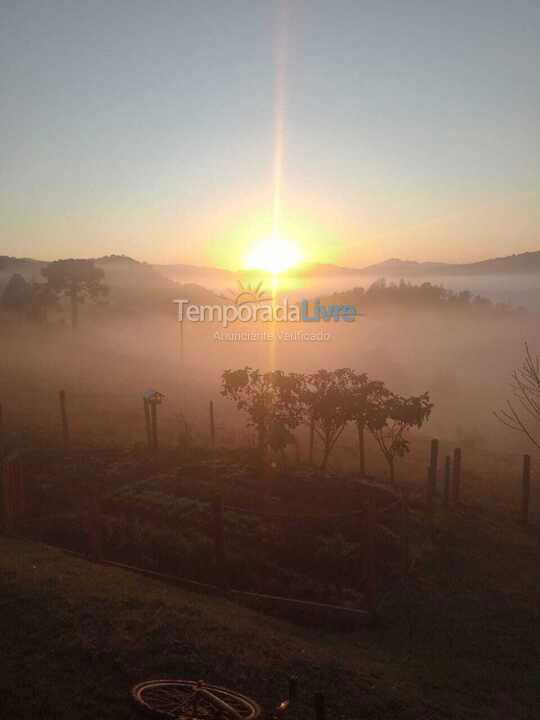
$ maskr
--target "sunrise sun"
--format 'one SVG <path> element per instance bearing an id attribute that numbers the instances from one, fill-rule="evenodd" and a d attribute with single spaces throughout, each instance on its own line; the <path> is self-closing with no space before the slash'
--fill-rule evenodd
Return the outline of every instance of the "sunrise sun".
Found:
<path id="1" fill-rule="evenodd" d="M 275 274 L 287 271 L 301 262 L 303 258 L 299 248 L 289 240 L 279 235 L 273 234 L 258 241 L 251 249 L 248 253 L 245 259 L 245 269 L 250 270 L 261 270 Z"/>

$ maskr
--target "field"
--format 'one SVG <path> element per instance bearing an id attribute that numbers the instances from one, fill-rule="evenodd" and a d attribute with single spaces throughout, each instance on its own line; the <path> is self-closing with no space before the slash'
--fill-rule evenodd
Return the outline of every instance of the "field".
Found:
<path id="1" fill-rule="evenodd" d="M 372 319 L 373 347 L 362 356 L 338 358 L 377 374 L 399 393 L 418 393 L 433 386 L 434 420 L 410 433 L 410 452 L 396 463 L 396 486 L 390 485 L 386 463 L 370 435 L 366 442 L 367 476 L 359 476 L 356 429 L 351 422 L 337 442 L 326 472 L 320 471 L 321 441 L 315 442 L 314 463 L 309 463 L 309 427 L 295 429 L 296 442 L 282 453 L 269 451 L 263 468 L 259 462 L 256 434 L 241 411 L 220 395 L 220 372 L 249 360 L 237 349 L 222 357 L 192 335 L 186 381 L 178 373 L 178 335 L 160 326 L 153 344 L 116 322 L 73 338 L 59 328 L 14 329 L 0 387 L 3 414 L 2 443 L 6 455 L 17 454 L 25 489 L 25 510 L 0 540 L 3 648 L 0 694 L 7 717 L 110 718 L 133 717 L 128 688 L 137 681 L 162 675 L 200 678 L 242 690 L 270 709 L 285 695 L 288 675 L 297 674 L 302 694 L 292 719 L 313 716 L 313 693 L 325 692 L 329 720 L 362 718 L 533 718 L 538 701 L 540 496 L 537 480 L 538 461 L 533 457 L 528 527 L 518 525 L 524 443 L 495 425 L 490 412 L 503 402 L 508 367 L 487 368 L 485 385 L 477 381 L 484 372 L 481 352 L 468 349 L 466 359 L 476 355 L 473 371 L 453 380 L 447 366 L 463 367 L 460 356 L 448 356 L 452 335 L 435 335 L 435 317 L 419 322 L 401 369 L 375 349 L 387 332 Z M 148 449 L 141 392 L 151 386 L 167 395 L 158 410 L 159 451 Z M 447 509 L 443 502 L 444 459 L 462 449 L 461 497 Z M 431 518 L 426 511 L 427 469 L 432 438 L 439 437 L 439 469 L 435 510 Z M 70 441 L 64 448 L 58 392 L 65 388 Z M 438 337 L 444 337 L 444 364 L 432 368 Z M 419 360 L 413 344 L 429 337 L 432 350 Z M 216 443 L 212 448 L 208 402 L 214 402 Z M 497 345 L 502 329 L 492 330 L 489 347 Z M 275 599 L 248 603 L 247 593 Z M 355 611 L 362 619 L 366 610 L 370 623 L 349 621 Z M 307 371 L 298 358 L 287 369 Z M 294 608 L 274 597 L 298 599 Z M 376 616 L 373 612 L 373 576 L 376 580 Z M 342 608 L 327 613 L 320 604 Z M 145 569 L 145 575 L 118 565 Z M 496 359 L 511 368 L 509 357 Z"/>
<path id="2" fill-rule="evenodd" d="M 135 717 L 128 698 L 130 685 L 147 677 L 172 676 L 199 678 L 240 689 L 271 709 L 285 693 L 288 675 L 299 676 L 300 698 L 292 717 L 311 716 L 313 692 L 324 691 L 330 718 L 535 718 L 539 700 L 540 586 L 536 540 L 510 523 L 494 525 L 492 519 L 470 512 L 419 561 L 407 584 L 389 593 L 380 605 L 378 625 L 351 633 L 307 628 L 263 615 L 216 597 L 195 594 L 115 568 L 99 566 L 32 542 L 1 539 L 2 667 L 0 686 L 4 715 L 11 718 L 54 717 L 60 720 Z"/>

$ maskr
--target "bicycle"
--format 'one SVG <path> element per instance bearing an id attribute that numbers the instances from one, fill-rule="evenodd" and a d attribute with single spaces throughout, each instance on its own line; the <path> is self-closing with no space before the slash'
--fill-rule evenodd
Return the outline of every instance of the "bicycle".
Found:
<path id="1" fill-rule="evenodd" d="M 253 699 L 236 691 L 198 681 L 179 679 L 160 679 L 146 681 L 135 685 L 132 689 L 131 694 L 136 706 L 150 716 L 180 720 L 257 720 L 264 714 L 261 706 Z M 296 697 L 296 680 L 292 677 L 289 681 L 289 696 L 279 704 L 272 714 L 273 720 L 278 720 L 284 716 Z"/>

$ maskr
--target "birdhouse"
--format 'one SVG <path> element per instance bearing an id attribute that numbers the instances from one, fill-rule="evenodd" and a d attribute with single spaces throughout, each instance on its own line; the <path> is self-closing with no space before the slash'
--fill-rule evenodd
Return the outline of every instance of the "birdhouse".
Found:
<path id="1" fill-rule="evenodd" d="M 145 401 L 151 404 L 157 405 L 161 403 L 165 395 L 154 389 L 149 389 L 144 392 L 143 396 Z"/>

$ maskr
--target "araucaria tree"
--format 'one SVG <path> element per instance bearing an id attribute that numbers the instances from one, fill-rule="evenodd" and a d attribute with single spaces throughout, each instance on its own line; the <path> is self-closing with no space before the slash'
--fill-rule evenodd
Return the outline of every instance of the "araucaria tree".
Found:
<path id="1" fill-rule="evenodd" d="M 29 306 L 31 293 L 29 284 L 22 275 L 17 273 L 12 275 L 4 290 L 2 297 L 2 305 L 5 309 L 21 313 L 26 312 Z"/>
<path id="2" fill-rule="evenodd" d="M 56 306 L 57 302 L 56 294 L 52 292 L 46 283 L 29 283 L 19 274 L 13 274 L 6 287 L 2 296 L 2 306 L 6 309 L 25 315 L 30 319 L 36 322 L 41 323 L 46 322 L 48 309 Z"/>
<path id="3" fill-rule="evenodd" d="M 540 448 L 540 432 L 539 428 L 540 418 L 540 356 L 532 354 L 527 343 L 525 343 L 525 355 L 521 367 L 514 371 L 512 388 L 515 401 L 507 400 L 507 407 L 495 413 L 496 418 L 512 430 L 522 432 L 536 448 Z"/>
<path id="4" fill-rule="evenodd" d="M 433 406 L 427 393 L 418 396 L 404 397 L 392 393 L 387 390 L 380 394 L 377 404 L 368 422 L 368 426 L 388 464 L 391 485 L 395 485 L 395 459 L 403 456 L 409 452 L 409 441 L 405 436 L 410 429 L 422 427 L 429 417 Z"/>
<path id="5" fill-rule="evenodd" d="M 59 296 L 63 295 L 69 299 L 71 306 L 72 326 L 75 331 L 78 325 L 78 306 L 88 298 L 94 301 L 108 294 L 108 287 L 103 283 L 104 272 L 101 268 L 97 268 L 93 260 L 84 260 L 71 259 L 54 261 L 41 270 L 42 274 L 46 279 L 48 287 Z"/>
<path id="6" fill-rule="evenodd" d="M 287 375 L 282 371 L 262 373 L 258 370 L 247 367 L 239 370 L 226 370 L 222 377 L 222 395 L 235 401 L 238 409 L 247 412 L 250 426 L 256 429 L 258 443 L 259 459 L 263 464 L 268 446 L 277 452 L 283 452 L 286 446 L 294 442 L 293 430 L 300 424 L 303 418 L 302 390 L 303 384 L 302 376 L 292 373 Z"/>

